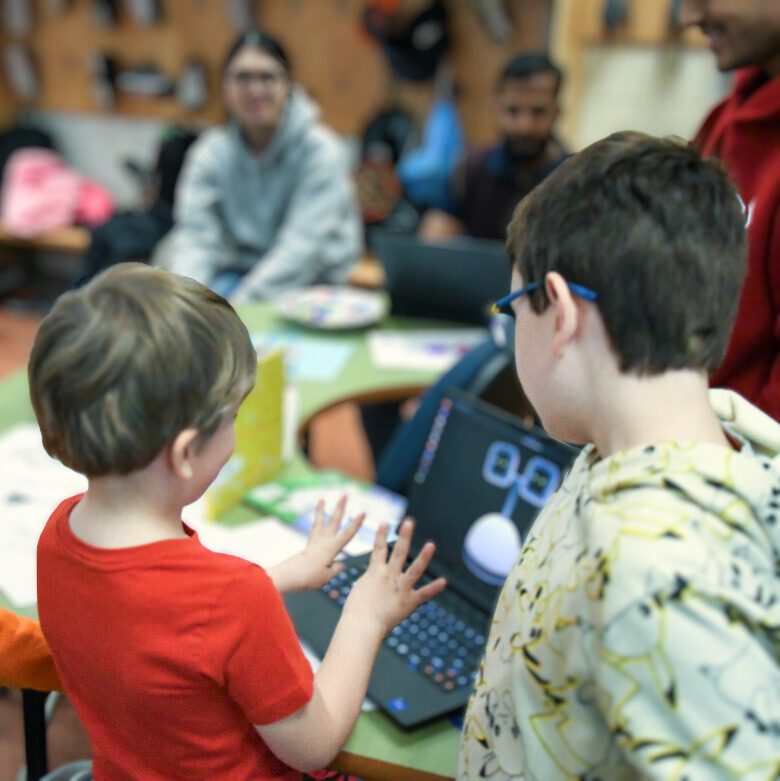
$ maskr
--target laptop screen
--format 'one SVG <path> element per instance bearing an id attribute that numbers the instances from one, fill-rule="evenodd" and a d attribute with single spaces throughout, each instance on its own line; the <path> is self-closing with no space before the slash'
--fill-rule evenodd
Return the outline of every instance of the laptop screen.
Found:
<path id="1" fill-rule="evenodd" d="M 475 398 L 454 390 L 448 392 L 441 401 L 415 474 L 410 492 L 409 513 L 417 522 L 416 541 L 431 539 L 438 545 L 430 571 L 448 578 L 451 587 L 485 610 L 491 609 L 500 588 L 519 555 L 523 542 L 538 512 L 557 489 L 577 453 L 576 449 L 552 439 L 539 428 L 526 426 L 521 420 Z"/>
<path id="2" fill-rule="evenodd" d="M 511 265 L 503 242 L 464 237 L 453 241 L 435 243 L 421 242 L 416 237 L 402 236 L 380 232 L 371 233 L 370 242 L 385 269 L 387 290 L 391 297 L 395 314 L 444 319 L 483 324 L 486 319 L 487 307 L 510 291 Z"/>

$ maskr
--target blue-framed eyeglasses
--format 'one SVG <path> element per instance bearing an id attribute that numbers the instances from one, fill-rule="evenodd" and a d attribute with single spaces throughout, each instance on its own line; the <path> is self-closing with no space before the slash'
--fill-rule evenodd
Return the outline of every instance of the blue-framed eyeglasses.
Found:
<path id="1" fill-rule="evenodd" d="M 492 305 L 492 313 L 499 313 L 515 317 L 515 312 L 511 306 L 511 302 L 523 295 L 532 292 L 540 287 L 540 283 L 533 282 L 509 294 Z M 597 293 L 589 288 L 575 283 L 567 283 L 571 291 L 580 297 L 588 301 L 595 301 L 597 298 Z"/>

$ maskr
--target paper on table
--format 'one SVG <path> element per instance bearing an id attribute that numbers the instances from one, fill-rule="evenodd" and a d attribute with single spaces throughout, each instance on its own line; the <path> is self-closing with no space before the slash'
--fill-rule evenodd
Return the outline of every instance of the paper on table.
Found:
<path id="1" fill-rule="evenodd" d="M 305 549 L 307 536 L 291 528 L 289 524 L 274 518 L 266 518 L 231 526 L 206 521 L 196 522 L 185 517 L 185 521 L 197 531 L 199 539 L 204 546 L 214 551 L 233 555 L 255 563 L 265 568 L 271 567 Z"/>
<path id="2" fill-rule="evenodd" d="M 317 503 L 321 500 L 325 502 L 326 516 L 343 496 L 347 498 L 346 510 L 342 525 L 346 525 L 357 515 L 364 513 L 366 517 L 358 533 L 344 548 L 345 555 L 355 556 L 372 551 L 376 531 L 383 522 L 391 525 L 388 540 L 395 540 L 395 528 L 402 519 L 408 503 L 404 497 L 375 484 L 350 478 L 334 471 L 326 471 L 300 478 L 271 480 L 250 490 L 245 496 L 245 500 L 265 513 L 289 522 L 303 533 L 308 534 L 312 524 Z"/>
<path id="3" fill-rule="evenodd" d="M 25 422 L 11 428 L 0 437 L 0 557 L 0 589 L 12 604 L 20 607 L 35 604 L 37 595 L 36 580 L 36 551 L 38 538 L 49 517 L 61 501 L 86 490 L 87 479 L 65 467 L 45 452 L 37 425 Z"/>
<path id="4" fill-rule="evenodd" d="M 331 336 L 308 335 L 295 328 L 280 328 L 265 334 L 256 334 L 251 337 L 256 349 L 282 347 L 285 352 L 285 367 L 286 377 L 292 381 L 332 382 L 337 379 L 346 364 L 356 350 L 356 344 Z"/>
<path id="5" fill-rule="evenodd" d="M 457 329 L 434 329 L 407 331 L 370 331 L 367 337 L 371 361 L 376 368 L 387 370 L 410 370 L 447 371 L 470 350 L 484 341 L 489 334 L 485 328 L 461 328 Z"/>

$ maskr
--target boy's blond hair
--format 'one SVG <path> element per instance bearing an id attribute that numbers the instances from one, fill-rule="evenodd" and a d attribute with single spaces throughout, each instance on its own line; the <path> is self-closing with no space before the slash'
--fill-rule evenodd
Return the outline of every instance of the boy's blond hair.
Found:
<path id="1" fill-rule="evenodd" d="M 219 426 L 226 411 L 239 402 L 254 385 L 257 375 L 256 355 L 246 328 L 226 300 L 193 280 L 139 263 L 122 263 L 103 272 L 85 286 L 62 295 L 38 328 L 28 368 L 31 399 L 47 452 L 67 466 L 90 477 L 129 473 L 146 466 L 184 429 L 195 428 L 200 432 L 200 444 L 204 444 Z"/>

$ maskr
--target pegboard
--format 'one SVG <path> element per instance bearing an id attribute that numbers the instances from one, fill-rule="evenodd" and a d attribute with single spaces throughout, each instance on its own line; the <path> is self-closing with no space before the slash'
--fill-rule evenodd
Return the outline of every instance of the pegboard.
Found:
<path id="1" fill-rule="evenodd" d="M 144 98 L 118 93 L 112 114 L 202 124 L 220 122 L 225 118 L 220 91 L 221 69 L 225 52 L 236 35 L 225 0 L 161 0 L 164 18 L 156 25 L 147 27 L 136 25 L 120 0 L 117 25 L 105 29 L 94 22 L 91 0 L 73 0 L 69 3 L 53 3 L 49 0 L 32 0 L 34 23 L 31 33 L 15 38 L 0 30 L 0 45 L 15 40 L 26 44 L 33 54 L 41 85 L 40 95 L 30 105 L 40 110 L 103 113 L 93 90 L 88 60 L 92 51 L 113 57 L 120 70 L 150 64 L 176 81 L 189 59 L 200 59 L 206 68 L 210 97 L 206 107 L 190 113 L 172 97 Z M 421 119 L 434 97 L 434 84 L 405 82 L 394 79 L 380 47 L 361 29 L 364 0 L 259 0 L 254 4 L 257 24 L 282 41 L 291 59 L 294 79 L 304 85 L 321 106 L 323 120 L 340 134 L 360 135 L 368 121 L 383 107 L 399 106 Z M 467 137 L 471 143 L 484 143 L 494 138 L 492 95 L 496 77 L 505 62 L 515 51 L 545 48 L 548 33 L 551 0 L 509 0 L 506 4 L 514 26 L 509 41 L 499 44 L 492 40 L 475 11 L 476 0 L 446 0 L 452 46 L 449 57 Z M 0 122 L 9 120 L 22 103 L 9 94 L 7 85 L 0 82 Z M 425 5 L 425 0 L 402 0 L 402 8 L 410 13 Z"/>

